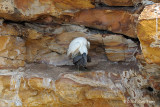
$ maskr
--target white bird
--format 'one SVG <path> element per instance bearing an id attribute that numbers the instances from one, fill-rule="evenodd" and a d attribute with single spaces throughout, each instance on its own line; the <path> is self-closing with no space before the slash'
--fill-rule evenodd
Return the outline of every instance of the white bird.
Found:
<path id="1" fill-rule="evenodd" d="M 73 40 L 72 40 L 70 44 L 67 52 L 67 56 L 71 56 L 72 59 L 73 57 L 73 63 L 77 66 L 78 66 L 79 69 L 79 66 L 86 67 L 87 62 L 90 62 L 90 57 L 88 55 L 88 49 L 90 48 L 90 44 L 89 40 L 88 42 L 86 38 L 82 37 L 78 37 L 76 38 Z"/>

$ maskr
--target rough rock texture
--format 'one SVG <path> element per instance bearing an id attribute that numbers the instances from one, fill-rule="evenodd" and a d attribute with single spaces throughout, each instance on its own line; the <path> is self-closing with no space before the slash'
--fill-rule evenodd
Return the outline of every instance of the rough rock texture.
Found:
<path id="1" fill-rule="evenodd" d="M 49 64 L 58 65 L 64 65 L 68 64 L 68 56 L 67 58 L 66 53 L 68 47 L 68 43 L 66 46 L 67 47 L 67 48 L 66 48 L 61 45 L 58 43 L 56 43 L 56 38 L 52 37 L 43 37 L 42 39 L 34 40 L 29 39 L 26 41 L 27 53 L 27 62 L 41 62 Z"/>
<path id="2" fill-rule="evenodd" d="M 151 1 L 145 0 L 68 0 L 0 0 L 0 28 L 0 107 L 29 106 L 38 106 L 42 107 L 46 106 L 61 107 L 147 107 L 159 107 L 160 95 L 159 66 L 146 63 L 143 58 L 139 58 L 139 62 L 140 73 L 134 55 L 139 51 L 136 43 L 136 39 L 127 39 L 130 38 L 137 38 L 137 28 L 138 28 L 138 34 L 141 44 L 143 53 L 146 59 L 151 58 L 153 63 L 159 63 L 158 48 L 152 46 L 160 46 L 155 44 L 159 42 L 158 35 L 155 39 L 151 34 L 155 35 L 155 25 L 158 27 L 160 25 L 153 24 L 159 19 L 155 20 L 156 14 L 153 12 L 156 4 L 145 8 L 140 17 L 138 27 L 136 28 L 139 14 L 143 8 L 144 5 L 152 4 L 160 1 L 154 0 Z M 87 66 L 86 72 L 78 71 L 76 67 L 72 65 L 72 60 L 67 58 L 66 53 L 69 44 L 74 38 L 82 36 L 88 39 L 91 43 L 91 47 L 89 50 L 89 55 L 91 56 L 92 60 Z M 137 3 L 142 2 L 142 6 Z M 109 8 L 107 5 L 114 6 Z M 133 6 L 131 7 L 122 7 L 124 6 Z M 159 11 L 159 7 L 155 8 Z M 151 47 L 146 47 L 149 44 Z M 113 61 L 120 61 L 118 62 L 111 62 Z M 107 55 L 108 59 L 104 56 Z M 149 15 L 145 13 L 150 13 Z"/>
<path id="3" fill-rule="evenodd" d="M 15 0 L 11 0 L 5 1 L 7 0 L 1 0 L 0 5 L 0 17 L 4 18 L 5 20 L 20 21 L 37 21 L 43 23 L 51 24 L 52 23 L 71 23 L 83 25 L 94 28 L 111 31 L 115 33 L 120 33 L 131 37 L 136 38 L 136 24 L 138 15 L 136 12 L 134 15 L 134 10 L 136 10 L 136 8 L 132 8 L 132 9 L 128 8 L 124 9 L 123 8 L 119 8 L 97 9 L 99 8 L 93 9 L 91 9 L 95 7 L 92 2 L 94 1 L 90 0 L 80 0 L 82 1 L 74 0 L 44 0 Z M 131 12 L 127 11 L 129 10 L 133 11 Z"/>
<path id="4" fill-rule="evenodd" d="M 0 55 L 4 57 L 1 63 L 2 63 L 4 59 L 8 61 L 1 65 L 7 65 L 8 67 L 12 67 L 11 65 L 15 64 L 13 67 L 24 66 L 25 62 L 30 63 L 34 62 L 50 64 L 55 65 L 72 65 L 72 63 L 70 59 L 66 56 L 66 52 L 68 48 L 69 44 L 74 38 L 79 37 L 83 37 L 87 38 L 90 42 L 91 43 L 91 47 L 88 54 L 92 54 L 93 51 L 99 52 L 103 52 L 104 45 L 109 46 L 110 46 L 109 50 L 113 50 L 114 52 L 114 53 L 110 54 L 109 52 L 106 52 L 109 59 L 109 60 L 114 61 L 124 61 L 133 59 L 134 52 L 136 52 L 136 44 L 129 39 L 128 40 L 124 38 L 124 37 L 120 35 L 119 38 L 114 38 L 115 41 L 121 41 L 121 43 L 119 43 L 122 52 L 119 55 L 122 57 L 116 56 L 118 51 L 115 54 L 115 47 L 107 37 L 106 38 L 102 37 L 103 35 L 96 31 L 97 32 L 91 31 L 87 31 L 90 29 L 76 25 L 65 25 L 61 26 L 56 24 L 54 25 L 44 25 L 25 23 L 25 25 L 23 26 L 19 24 L 8 24 L 2 23 L 1 30 L 2 30 L 1 34 L 7 36 L 2 36 L 2 37 L 1 41 L 5 43 L 1 45 L 2 50 L 1 48 L 2 53 Z M 10 40 L 10 47 L 4 47 L 8 42 L 8 40 Z M 4 51 L 3 52 L 4 48 L 8 48 Z M 16 50 L 20 49 L 20 51 Z M 14 53 L 16 52 L 17 54 Z"/>
<path id="5" fill-rule="evenodd" d="M 160 50 L 159 52 L 160 47 L 159 42 L 160 38 L 159 40 L 160 22 L 159 20 L 160 16 L 159 14 L 160 12 L 159 8 L 160 4 L 153 4 L 155 5 L 150 5 L 145 7 L 145 8 L 141 14 L 139 18 L 139 22 L 137 27 L 138 33 L 138 37 L 140 41 L 141 45 L 142 52 L 146 61 L 148 62 L 146 63 L 153 63 L 160 64 Z"/>
<path id="6" fill-rule="evenodd" d="M 105 51 L 107 56 L 109 60 L 114 61 L 129 61 L 134 60 L 134 56 L 136 53 L 137 51 L 138 53 L 138 45 L 130 39 L 127 39 L 125 38 L 121 35 L 105 35 L 105 38 L 104 36 L 103 40 L 105 47 Z"/>
<path id="7" fill-rule="evenodd" d="M 25 44 L 24 40 L 19 37 L 4 36 L 0 36 L 0 43 L 1 41 L 0 49 L 1 47 L 0 52 L 0 67 L 2 68 L 15 67 L 24 66 L 26 57 L 25 54 L 26 56 L 26 49 L 24 45 L 25 45 Z"/>
<path id="8" fill-rule="evenodd" d="M 0 3 L 0 17 L 2 17 L 8 20 L 21 21 L 34 20 L 41 16 L 45 15 L 49 15 L 58 17 L 59 15 L 63 14 L 63 11 L 68 10 L 76 10 L 83 9 L 94 8 L 94 5 L 92 5 L 90 0 L 80 0 L 82 1 L 74 0 L 40 0 L 1 0 Z"/>
<path id="9" fill-rule="evenodd" d="M 84 28 L 79 26 L 73 25 L 68 25 L 55 27 L 51 26 L 50 27 L 46 26 L 38 26 L 30 24 L 25 24 L 29 27 L 30 25 L 30 28 L 26 30 L 29 33 L 25 36 L 27 37 L 26 41 L 27 55 L 27 62 L 39 62 L 56 65 L 72 65 L 71 61 L 70 61 L 66 55 L 67 50 L 70 43 L 74 38 L 79 37 L 86 37 L 91 43 L 92 44 L 91 49 L 96 49 L 101 43 L 102 45 L 102 35 L 98 34 L 90 34 L 85 31 L 88 30 Z"/>
<path id="10" fill-rule="evenodd" d="M 142 72 L 143 75 L 147 77 L 145 78 L 148 78 L 149 85 L 153 88 L 153 91 L 154 89 L 156 93 L 154 93 L 160 95 L 160 77 L 159 79 L 160 75 L 160 66 L 156 64 L 148 64 L 144 59 L 143 55 L 138 55 L 137 58 L 139 62 L 139 66 L 140 72 Z"/>
<path id="11" fill-rule="evenodd" d="M 25 40 L 24 40 L 20 37 L 18 37 L 20 34 L 17 29 L 14 29 L 17 27 L 13 27 L 17 25 L 14 25 L 2 24 L 0 27 L 1 32 L 0 35 L 0 67 L 2 68 L 15 67 L 24 66 L 26 57 L 26 53 Z"/>
<path id="12" fill-rule="evenodd" d="M 66 55 L 66 52 L 68 48 L 69 44 L 74 38 L 79 37 L 83 37 L 87 38 L 90 42 L 91 43 L 91 47 L 89 51 L 89 53 L 92 53 L 92 51 L 98 51 L 100 46 L 102 48 L 103 44 L 104 46 L 105 44 L 106 54 L 109 60 L 114 61 L 129 61 L 134 60 L 134 54 L 138 51 L 138 47 L 136 43 L 134 43 L 131 39 L 127 39 L 125 38 L 121 35 L 103 35 L 103 37 L 102 38 L 102 34 L 91 34 L 88 32 L 86 32 L 86 29 L 82 27 L 70 25 L 66 25 L 68 26 L 62 26 L 58 28 L 54 29 L 55 34 L 57 31 L 57 34 L 53 36 L 46 36 L 53 32 L 53 30 L 51 30 L 52 32 L 47 32 L 45 35 L 45 37 L 43 36 L 44 34 L 36 30 L 32 30 L 29 34 L 27 41 L 26 39 L 27 55 L 27 62 L 41 62 L 56 65 L 69 65 L 73 64 L 69 60 Z M 73 30 L 69 30 L 72 29 L 72 27 L 76 28 Z M 31 32 L 36 32 L 36 34 L 34 33 Z M 103 51 L 101 48 L 100 51 L 102 50 Z"/>
<path id="13" fill-rule="evenodd" d="M 111 31 L 115 33 L 120 33 L 134 38 L 138 37 L 136 35 L 136 21 L 138 17 L 134 14 L 126 10 L 116 9 L 118 10 L 112 9 L 88 9 L 90 10 L 85 10 L 75 13 L 75 14 L 71 20 L 70 22 L 73 23 L 88 26 L 88 27 L 100 29 L 105 30 Z"/>
<path id="14" fill-rule="evenodd" d="M 15 67 L 24 66 L 25 62 L 29 63 L 36 62 L 57 65 L 72 65 L 71 61 L 70 61 L 66 55 L 66 52 L 68 48 L 69 43 L 76 37 L 78 37 L 82 36 L 87 38 L 91 43 L 92 44 L 91 49 L 95 49 L 95 51 L 98 47 L 98 46 L 103 44 L 102 39 L 102 35 L 100 34 L 92 34 L 86 31 L 88 30 L 83 27 L 82 27 L 75 25 L 62 25 L 64 26 L 56 25 L 42 25 L 25 23 L 25 27 L 19 24 L 11 23 L 7 24 L 2 21 L 2 25 L 0 26 L 1 30 L 0 37 L 0 54 L 1 62 L 0 67 Z"/>
<path id="15" fill-rule="evenodd" d="M 77 73 L 72 73 L 71 69 L 60 67 L 62 68 L 53 67 L 45 65 L 28 65 L 26 69 L 20 68 L 16 70 L 0 70 L 0 99 L 0 105 L 3 106 L 52 106 L 57 107 L 61 106 L 70 107 L 77 107 L 75 106 L 82 107 L 115 107 L 142 106 L 146 105 L 151 106 L 156 106 L 156 99 L 149 94 L 145 88 L 143 89 L 141 88 L 147 85 L 147 82 L 145 78 L 138 74 L 134 71 L 126 71 L 119 73 L 101 70 L 93 71 L 95 72 Z M 116 68 L 114 69 L 121 70 Z"/>

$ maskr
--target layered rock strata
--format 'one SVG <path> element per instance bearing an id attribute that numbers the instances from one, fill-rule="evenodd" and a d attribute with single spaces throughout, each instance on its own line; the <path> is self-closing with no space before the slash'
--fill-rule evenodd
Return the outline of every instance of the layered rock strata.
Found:
<path id="1" fill-rule="evenodd" d="M 107 56 L 109 60 L 114 61 L 131 61 L 135 59 L 135 54 L 139 51 L 138 46 L 135 42 L 130 39 L 127 39 L 125 38 L 121 35 L 105 35 L 105 38 L 104 36 L 103 40 L 105 47 L 105 51 Z"/>
<path id="2" fill-rule="evenodd" d="M 86 0 L 0 0 L 0 17 L 2 18 L 0 21 L 0 106 L 4 107 L 9 106 L 33 106 L 76 107 L 74 106 L 83 107 L 106 107 L 149 106 L 159 106 L 159 93 L 160 89 L 159 72 L 159 47 L 159 4 L 153 4 L 160 1 L 156 0 Z M 71 60 L 65 55 L 69 44 L 73 39 L 80 36 L 88 39 L 91 43 L 89 54 L 92 58 L 92 62 L 87 65 L 89 72 L 79 73 L 74 66 L 65 66 L 68 65 L 72 65 Z M 137 38 L 137 33 L 141 44 L 141 47 L 144 58 L 139 57 L 140 65 L 140 73 L 137 68 L 135 58 L 134 56 L 139 52 L 138 45 L 132 38 Z M 144 7 L 138 7 L 140 2 L 143 6 L 147 5 L 139 17 L 139 14 Z M 115 61 L 128 61 L 127 63 L 123 62 L 111 62 L 108 60 Z M 40 65 L 36 63 L 44 63 L 47 65 Z M 27 64 L 28 63 L 32 63 L 34 67 Z M 134 7 L 122 7 L 124 6 L 136 6 Z M 105 53 L 108 58 L 105 57 Z"/>
<path id="3" fill-rule="evenodd" d="M 97 71 L 85 73 L 68 73 L 66 68 L 58 68 L 48 67 L 46 70 L 46 66 L 42 65 L 34 65 L 34 67 L 30 66 L 26 69 L 20 68 L 11 72 L 8 70 L 0 70 L 1 73 L 0 78 L 0 85 L 1 89 L 0 94 L 1 98 L 0 103 L 1 106 L 44 106 L 52 106 L 57 107 L 62 106 L 69 107 L 67 106 L 73 107 L 77 106 L 82 107 L 92 107 L 90 106 L 99 107 L 113 107 L 118 106 L 120 107 L 137 106 L 135 105 L 142 106 L 146 105 L 151 106 L 156 106 L 156 99 L 152 98 L 147 90 L 141 88 L 147 85 L 147 80 L 140 75 L 135 73 L 135 71 L 125 71 L 120 74 L 118 73 L 101 71 Z M 59 77 L 60 71 L 64 72 Z M 57 70 L 61 70 L 53 72 L 52 69 Z M 151 103 L 146 103 L 149 102 Z"/>

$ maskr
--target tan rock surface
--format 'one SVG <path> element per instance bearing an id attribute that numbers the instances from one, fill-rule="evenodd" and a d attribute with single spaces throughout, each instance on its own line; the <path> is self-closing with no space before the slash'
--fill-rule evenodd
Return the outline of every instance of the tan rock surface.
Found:
<path id="1" fill-rule="evenodd" d="M 147 79 L 148 77 L 148 81 L 151 88 L 154 88 L 152 89 L 158 92 L 156 94 L 158 95 L 159 90 L 160 92 L 160 77 L 159 79 L 160 75 L 160 71 L 159 73 L 160 69 L 160 66 L 156 64 L 148 64 L 144 59 L 143 55 L 138 55 L 137 58 L 139 62 L 139 66 L 140 72 L 142 72 L 143 75 L 146 76 Z"/>
<path id="2" fill-rule="evenodd" d="M 18 36 L 22 36 L 22 33 L 20 29 L 17 29 L 21 26 L 17 24 L 7 24 L 3 23 L 3 21 L 1 18 L 0 32 L 1 30 L 0 35 L 0 68 L 16 68 L 20 66 L 24 66 L 25 65 L 26 53 L 25 40 L 21 37 Z"/>
<path id="3" fill-rule="evenodd" d="M 71 59 L 70 61 L 66 55 L 68 47 L 70 43 L 74 38 L 79 37 L 86 37 L 91 43 L 92 45 L 90 50 L 95 49 L 93 50 L 98 49 L 98 46 L 103 44 L 102 39 L 102 35 L 93 35 L 87 36 L 87 34 L 82 32 L 64 32 L 60 34 L 52 36 L 44 36 L 38 39 L 34 39 L 34 33 L 33 34 L 30 32 L 29 39 L 26 40 L 27 56 L 27 62 L 38 62 L 50 64 L 57 65 L 72 65 Z M 41 33 L 40 33 L 36 36 L 39 37 L 38 35 L 44 35 Z M 33 31 L 35 32 L 37 31 Z M 32 37 L 33 39 L 31 39 Z"/>
<path id="4" fill-rule="evenodd" d="M 1 1 L 0 3 L 0 7 L 3 8 L 1 12 L 0 17 L 4 18 L 5 20 L 20 21 L 37 21 L 40 23 L 51 24 L 55 23 L 59 23 L 61 24 L 65 22 L 66 23 L 70 23 L 84 25 L 90 27 L 99 29 L 103 30 L 107 30 L 111 31 L 115 33 L 119 33 L 135 38 L 137 37 L 136 32 L 136 28 L 137 14 L 132 14 L 134 13 L 127 10 L 131 10 L 131 9 L 127 8 L 127 9 L 120 8 L 96 9 L 90 9 L 96 7 L 91 3 L 94 1 L 90 0 L 80 0 L 82 1 L 74 0 L 53 0 L 55 1 L 49 0 L 44 0 L 46 1 L 40 0 L 30 0 L 32 1 L 26 0 L 13 0 L 13 2 L 11 2 L 11 0 L 8 1 Z M 134 9 L 133 8 L 132 11 L 134 11 Z"/>
<path id="5" fill-rule="evenodd" d="M 103 40 L 105 47 L 105 51 L 107 56 L 109 60 L 114 61 L 129 61 L 134 60 L 134 56 L 136 53 L 137 51 L 138 53 L 138 45 L 130 39 L 127 39 L 125 38 L 121 35 L 113 35 L 109 34 L 111 35 L 105 35 L 105 38 L 104 36 Z"/>
<path id="6" fill-rule="evenodd" d="M 133 71 L 125 71 L 120 73 L 120 74 L 112 71 L 106 72 L 103 70 L 99 70 L 92 72 L 77 73 L 73 73 L 71 69 L 67 67 L 56 67 L 39 64 L 35 65 L 28 65 L 26 69 L 21 68 L 14 70 L 0 70 L 0 105 L 9 106 L 49 106 L 60 107 L 58 106 L 73 107 L 92 107 L 90 106 L 97 107 L 113 107 L 117 106 L 121 107 L 125 107 L 137 105 L 146 105 L 145 102 L 146 101 L 157 101 L 154 99 L 151 100 L 151 96 L 144 90 L 140 88 L 144 87 L 147 83 L 146 80 L 141 75 L 137 74 Z M 152 103 L 146 104 L 149 106 L 154 106 L 156 103 L 150 104 Z M 143 103 L 139 102 L 137 101 L 145 101 Z M 117 70 L 121 70 L 118 67 Z M 131 102 L 128 104 L 125 102 Z M 140 81 L 141 82 L 137 82 L 137 80 Z"/>
<path id="7" fill-rule="evenodd" d="M 158 14 L 159 12 L 160 14 L 160 10 L 158 10 L 160 5 L 160 4 L 153 4 L 155 5 L 146 6 L 144 10 L 141 14 L 139 18 L 139 22 L 137 27 L 138 33 L 138 37 L 140 41 L 141 45 L 142 52 L 146 61 L 148 62 L 146 63 L 151 63 L 160 64 L 160 54 L 159 47 L 160 49 L 159 40 L 160 23 L 159 19 L 160 17 Z M 156 12 L 157 10 L 157 14 Z"/>
<path id="8" fill-rule="evenodd" d="M 22 0 L 9 0 L 5 1 L 1 0 L 0 3 L 0 16 L 8 20 L 20 21 L 33 20 L 34 20 L 41 16 L 46 15 L 56 16 L 57 17 L 62 14 L 64 10 L 76 10 L 83 9 L 94 8 L 94 5 L 91 4 L 91 0 L 80 0 L 82 1 L 74 0 L 53 0 Z"/>
<path id="9" fill-rule="evenodd" d="M 105 30 L 111 31 L 115 33 L 120 33 L 129 36 L 133 38 L 136 38 L 136 24 L 137 16 L 125 10 L 121 10 L 105 9 L 92 9 L 88 10 L 84 10 L 76 13 L 71 20 L 71 23 L 79 24 L 81 25 L 88 26 L 88 27 L 100 29 Z"/>
<path id="10" fill-rule="evenodd" d="M 104 38 L 103 39 L 102 34 L 96 34 L 89 32 L 88 33 L 86 28 L 75 25 L 53 26 L 46 26 L 48 25 L 39 26 L 35 24 L 31 24 L 27 23 L 26 22 L 25 26 L 26 27 L 14 24 L 3 24 L 2 28 L 2 34 L 5 35 L 12 35 L 25 37 L 25 42 L 21 37 L 17 37 L 15 38 L 20 38 L 24 42 L 23 45 L 20 43 L 23 48 L 26 48 L 26 53 L 24 52 L 22 53 L 27 55 L 26 56 L 28 57 L 23 59 L 23 61 L 27 61 L 29 63 L 35 62 L 51 64 L 56 65 L 68 65 L 72 64 L 71 62 L 66 55 L 66 52 L 68 48 L 69 43 L 75 38 L 78 37 L 85 37 L 90 41 L 91 45 L 90 51 L 102 52 L 104 51 L 102 48 L 105 43 L 106 47 L 110 42 L 108 38 Z M 133 43 L 134 47 L 123 37 L 121 35 L 119 39 L 117 39 L 113 37 L 113 41 L 121 41 L 120 45 L 122 49 L 121 55 L 117 57 L 117 52 L 111 55 L 111 54 L 107 52 L 108 58 L 112 61 L 124 61 L 129 59 L 133 57 L 134 50 L 136 49 L 136 44 Z M 3 41 L 4 43 L 0 45 L 2 51 L 7 42 L 8 39 L 4 36 L 2 37 L 6 39 L 1 39 L 2 43 Z M 112 49 L 115 52 L 115 46 L 111 46 L 108 50 Z M 4 56 L 2 52 L 1 56 L 2 55 L 7 58 L 9 56 Z M 13 57 L 17 57 L 16 56 L 16 54 L 14 54 L 15 56 L 11 56 Z M 13 54 L 13 53 L 10 49 L 10 53 L 11 53 Z M 10 59 L 8 63 L 12 62 Z M 16 47 L 20 48 L 20 45 Z M 131 40 L 127 40 L 131 41 L 132 42 Z"/>
<path id="11" fill-rule="evenodd" d="M 155 71 L 159 71 L 159 66 L 153 66 L 151 67 L 142 61 L 141 65 L 145 64 L 141 71 L 152 70 L 155 72 L 148 72 L 139 73 L 135 59 L 128 63 L 122 62 L 111 62 L 105 57 L 104 44 L 107 55 L 110 60 L 115 61 L 130 60 L 135 54 L 137 45 L 131 40 L 127 39 L 120 35 L 116 35 L 105 36 L 109 31 L 126 35 L 133 38 L 137 38 L 136 24 L 138 15 L 134 8 L 112 7 L 98 8 L 97 4 L 93 4 L 98 0 L 19 0 L 0 0 L 0 17 L 5 19 L 0 19 L 0 107 L 29 106 L 38 106 L 42 107 L 46 106 L 61 107 L 112 107 L 145 106 L 158 107 L 159 95 L 159 74 Z M 73 39 L 80 36 L 87 38 L 91 43 L 91 47 L 88 54 L 92 57 L 92 62 L 87 64 L 88 69 L 84 72 L 78 71 L 69 58 L 65 55 L 69 44 Z M 148 48 L 144 50 L 145 45 L 155 42 L 153 36 L 152 39 L 142 35 L 155 35 L 154 27 L 150 28 L 148 26 L 153 26 L 152 22 L 156 22 L 155 18 L 156 14 L 153 12 L 155 8 L 155 5 L 146 7 L 146 8 L 139 18 L 139 38 L 141 42 L 145 58 L 157 57 L 158 48 L 152 47 L 153 49 Z M 111 6 L 131 6 L 137 4 L 139 0 L 134 1 L 122 0 L 118 1 L 114 0 L 102 0 L 100 1 Z M 154 52 L 155 56 L 149 57 L 145 54 L 154 54 L 148 52 Z M 160 61 L 159 59 L 153 58 L 152 62 Z M 152 3 L 146 0 L 143 4 Z M 153 91 L 147 88 L 149 87 L 153 88 Z M 152 15 L 145 14 L 150 12 Z M 29 65 L 25 63 L 33 63 Z M 37 64 L 39 63 L 46 63 L 44 64 Z M 152 103 L 148 103 L 149 100 Z M 156 0 L 151 0 L 156 2 Z M 145 23 L 145 28 L 143 25 Z M 60 67 L 59 65 L 64 65 Z"/>
<path id="12" fill-rule="evenodd" d="M 1 68 L 14 67 L 24 66 L 26 57 L 26 52 L 25 43 L 23 39 L 19 37 L 5 36 L 1 35 L 0 38 L 0 44 L 1 42 L 0 49 L 0 66 Z"/>

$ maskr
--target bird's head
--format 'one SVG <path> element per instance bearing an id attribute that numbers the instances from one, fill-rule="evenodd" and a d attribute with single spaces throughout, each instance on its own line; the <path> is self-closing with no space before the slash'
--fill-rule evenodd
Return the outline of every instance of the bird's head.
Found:
<path id="1" fill-rule="evenodd" d="M 87 45 L 88 50 L 90 47 L 90 42 L 88 40 Z"/>

